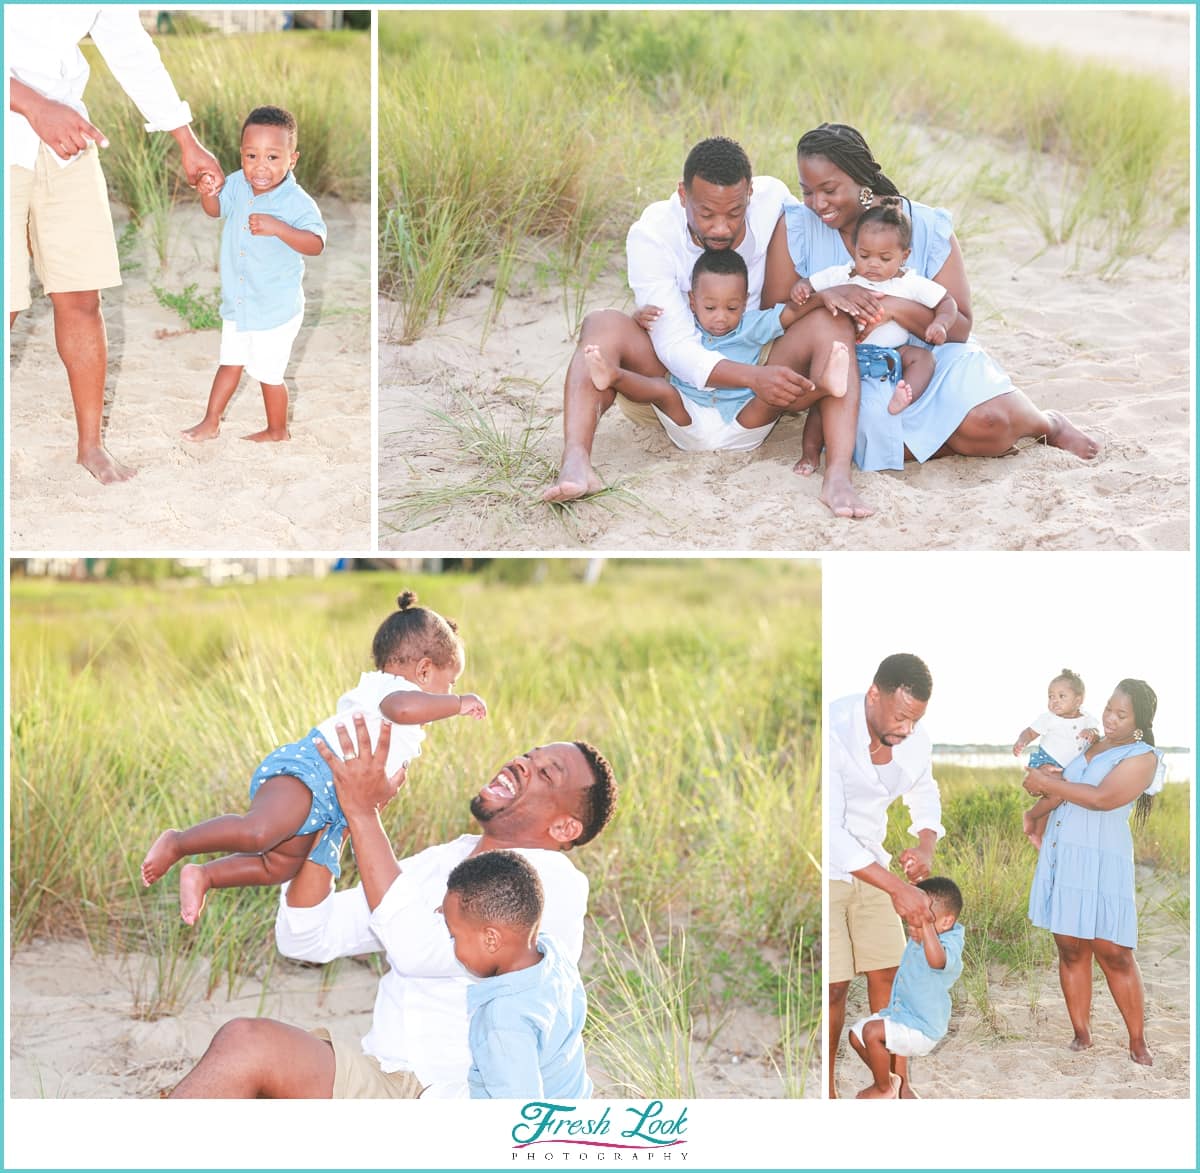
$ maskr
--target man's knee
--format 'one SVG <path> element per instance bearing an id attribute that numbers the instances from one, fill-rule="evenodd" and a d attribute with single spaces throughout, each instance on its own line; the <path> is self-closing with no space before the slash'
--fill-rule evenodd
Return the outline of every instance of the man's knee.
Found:
<path id="1" fill-rule="evenodd" d="M 828 999 L 831 1010 L 844 1008 L 846 1004 L 850 982 L 831 982 L 828 986 Z"/>
<path id="2" fill-rule="evenodd" d="M 73 291 L 50 294 L 55 316 L 64 315 L 87 317 L 98 316 L 100 311 L 100 295 L 98 291 Z"/>
<path id="3" fill-rule="evenodd" d="M 580 332 L 580 345 L 598 344 L 623 332 L 634 323 L 628 315 L 618 310 L 607 308 L 588 312 L 583 320 Z"/>
<path id="4" fill-rule="evenodd" d="M 209 1053 L 216 1053 L 225 1055 L 236 1054 L 247 1058 L 255 1053 L 268 1042 L 271 1028 L 274 1024 L 270 1020 L 257 1018 L 241 1017 L 230 1020 L 222 1025 L 215 1033 L 208 1049 Z"/>

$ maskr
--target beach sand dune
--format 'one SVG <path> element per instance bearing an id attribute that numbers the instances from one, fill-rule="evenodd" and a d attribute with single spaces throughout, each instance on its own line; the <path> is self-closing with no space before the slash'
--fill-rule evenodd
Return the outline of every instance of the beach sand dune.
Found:
<path id="1" fill-rule="evenodd" d="M 65 371 L 55 352 L 49 301 L 40 295 L 13 328 L 9 397 L 10 543 L 14 552 L 143 553 L 235 550 L 368 549 L 370 542 L 370 206 L 325 200 L 322 209 L 330 231 L 327 253 L 307 262 L 305 322 L 293 350 L 289 376 L 292 440 L 282 444 L 249 444 L 239 438 L 264 426 L 260 386 L 244 376 L 217 439 L 196 445 L 179 434 L 202 417 L 218 357 L 219 331 L 189 332 L 178 314 L 158 303 L 153 286 L 178 294 L 191 284 L 204 296 L 219 286 L 216 265 L 220 228 L 195 205 L 180 206 L 170 220 L 170 264 L 164 273 L 144 241 L 128 254 L 123 285 L 102 296 L 110 349 L 106 442 L 115 456 L 139 471 L 130 482 L 103 487 L 75 465 L 74 421 Z"/>

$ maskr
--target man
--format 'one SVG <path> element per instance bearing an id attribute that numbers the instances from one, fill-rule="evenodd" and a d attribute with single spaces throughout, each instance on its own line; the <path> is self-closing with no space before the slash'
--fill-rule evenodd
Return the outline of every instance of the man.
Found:
<path id="1" fill-rule="evenodd" d="M 886 1007 L 907 939 L 901 919 L 918 928 L 932 920 L 929 896 L 914 885 L 930 876 L 935 843 L 943 833 L 939 790 L 931 772 L 931 742 L 918 727 L 933 688 L 929 670 L 917 656 L 901 652 L 883 659 L 867 692 L 837 700 L 829 708 L 828 867 L 829 888 L 828 1031 L 829 1096 L 836 1099 L 836 1057 L 844 1022 L 848 988 L 855 975 L 865 973 L 871 1013 Z M 909 832 L 919 843 L 899 853 L 904 878 L 889 870 L 890 854 L 883 848 L 889 806 L 902 797 L 912 817 Z M 916 1098 L 908 1082 L 907 1060 L 896 1056 L 893 1068 L 901 1080 L 901 1098 Z"/>
<path id="2" fill-rule="evenodd" d="M 340 729 L 344 761 L 323 748 L 348 826 L 362 883 L 333 895 L 330 871 L 309 860 L 282 893 L 275 940 L 284 955 L 313 962 L 383 950 L 390 968 L 380 980 L 371 1028 L 359 1046 L 268 1019 L 235 1019 L 219 1029 L 201 1060 L 171 1094 L 187 1098 L 403 1098 L 466 1095 L 470 1063 L 466 990 L 471 978 L 458 962 L 440 907 L 450 871 L 463 859 L 492 849 L 517 849 L 538 871 L 546 895 L 542 926 L 575 963 L 581 951 L 588 882 L 564 854 L 598 834 L 611 814 L 617 788 L 609 763 L 587 742 L 565 742 L 539 747 L 508 762 L 471 802 L 471 811 L 482 830 L 397 862 L 378 815 L 404 779 L 384 773 L 392 726 L 385 721 L 374 752 L 361 714 L 354 717 L 358 746 Z"/>
<path id="3" fill-rule="evenodd" d="M 716 137 L 697 143 L 685 161 L 683 177 L 671 199 L 649 206 L 627 236 L 628 279 L 638 306 L 654 305 L 663 310 L 647 332 L 630 316 L 614 309 L 593 312 L 586 317 L 564 383 L 564 445 L 558 481 L 543 493 L 547 501 L 566 501 L 597 492 L 603 485 L 590 460 L 598 418 L 616 401 L 635 422 L 658 424 L 652 410 L 628 404 L 613 390 L 599 391 L 591 379 L 584 349 L 598 346 L 612 365 L 652 378 L 672 374 L 695 387 L 747 387 L 767 404 L 788 411 L 805 410 L 827 393 L 817 386 L 835 340 L 853 349 L 854 330 L 846 315 L 832 316 L 821 306 L 808 302 L 801 317 L 772 346 L 766 366 L 732 362 L 703 347 L 687 301 L 694 263 L 704 250 L 734 249 L 745 259 L 749 275 L 749 305 L 758 307 L 767 273 L 795 274 L 788 250 L 782 208 L 791 197 L 782 181 L 766 176 L 752 177 L 750 163 L 743 149 L 729 138 Z M 850 469 L 858 408 L 858 375 L 852 362 L 845 396 L 822 399 L 827 459 L 821 498 L 837 517 L 866 517 L 872 512 L 851 488 Z"/>
<path id="4" fill-rule="evenodd" d="M 67 371 L 77 425 L 77 462 L 104 484 L 128 480 L 135 471 L 113 459 L 102 443 L 102 422 L 108 354 L 99 290 L 122 284 L 106 188 L 97 148 L 109 145 L 102 131 L 90 122 L 82 99 L 90 69 L 77 44 L 89 34 L 120 84 L 147 120 L 147 131 L 168 131 L 178 142 L 188 183 L 195 186 L 202 174 L 212 174 L 219 188 L 224 176 L 218 161 L 194 138 L 188 104 L 180 100 L 153 43 L 140 24 L 137 8 L 31 4 L 5 6 L 5 41 L 9 62 L 9 110 L 6 126 L 6 157 L 11 203 L 9 231 L 9 289 L 10 327 L 20 311 L 30 307 L 29 255 L 52 304 L 57 349 Z"/>

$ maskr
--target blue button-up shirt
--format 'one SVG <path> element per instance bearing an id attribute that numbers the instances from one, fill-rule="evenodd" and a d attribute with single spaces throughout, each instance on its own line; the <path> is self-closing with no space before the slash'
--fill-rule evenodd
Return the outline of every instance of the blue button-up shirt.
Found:
<path id="1" fill-rule="evenodd" d="M 962 925 L 957 923 L 944 933 L 937 934 L 946 958 L 944 969 L 936 970 L 929 966 L 921 941 L 909 939 L 893 984 L 891 1000 L 881 1014 L 918 1031 L 930 1039 L 939 1040 L 947 1033 L 951 1011 L 950 989 L 961 974 L 964 930 Z"/>
<path id="2" fill-rule="evenodd" d="M 315 202 L 297 183 L 291 171 L 276 188 L 256 196 L 241 170 L 227 176 L 218 200 L 224 221 L 220 254 L 222 294 L 220 310 L 222 319 L 234 322 L 239 330 L 267 330 L 285 324 L 304 309 L 302 282 L 305 267 L 303 256 L 275 236 L 252 236 L 248 223 L 249 214 L 269 214 L 297 229 L 314 233 L 325 240 L 327 229 Z"/>

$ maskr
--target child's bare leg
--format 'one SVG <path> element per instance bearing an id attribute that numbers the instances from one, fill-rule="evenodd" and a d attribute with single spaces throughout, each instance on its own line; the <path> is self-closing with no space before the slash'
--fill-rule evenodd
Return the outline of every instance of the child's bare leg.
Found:
<path id="1" fill-rule="evenodd" d="M 739 424 L 748 429 L 762 427 L 772 423 L 782 414 L 781 410 L 755 397 L 746 403 L 736 417 Z"/>
<path id="2" fill-rule="evenodd" d="M 205 415 L 201 422 L 183 431 L 185 437 L 192 440 L 204 440 L 214 438 L 218 435 L 222 416 L 238 386 L 243 370 L 241 366 L 223 366 L 218 367 L 211 389 Z"/>
<path id="3" fill-rule="evenodd" d="M 141 872 L 144 885 L 148 886 L 160 878 L 179 860 L 189 855 L 225 851 L 257 853 L 267 852 L 295 834 L 308 817 L 312 804 L 312 792 L 297 778 L 281 775 L 266 779 L 256 793 L 249 810 L 245 815 L 222 815 L 181 831 L 172 829 L 163 832 L 154 843 L 142 863 Z"/>
<path id="4" fill-rule="evenodd" d="M 898 351 L 901 357 L 904 378 L 912 392 L 910 402 L 916 402 L 928 387 L 935 371 L 935 360 L 932 352 L 921 347 L 913 346 L 901 346 Z"/>
<path id="5" fill-rule="evenodd" d="M 821 405 L 819 401 L 807 411 L 802 434 L 802 455 L 792 469 L 797 475 L 810 476 L 819 468 L 824 444 L 823 430 L 820 412 Z"/>
<path id="6" fill-rule="evenodd" d="M 1049 814 L 1038 817 L 1031 816 L 1030 811 L 1025 811 L 1022 820 L 1023 833 L 1035 847 L 1040 849 L 1045 829 L 1049 818 Z"/>
<path id="7" fill-rule="evenodd" d="M 243 437 L 243 439 L 258 442 L 275 442 L 288 440 L 290 436 L 287 425 L 288 394 L 286 383 L 274 384 L 261 383 L 267 419 L 267 427 L 260 431 Z"/>
<path id="8" fill-rule="evenodd" d="M 897 1098 L 900 1079 L 892 1075 L 891 1068 L 892 1057 L 886 1047 L 886 1033 L 884 1021 L 873 1019 L 863 1025 L 861 1042 L 852 1031 L 849 1036 L 852 1047 L 869 1068 L 873 1078 L 872 1084 L 857 1093 L 857 1098 Z"/>
<path id="9" fill-rule="evenodd" d="M 180 910 L 183 921 L 189 925 L 194 923 L 203 909 L 207 893 L 212 888 L 274 886 L 293 879 L 305 861 L 318 832 L 288 839 L 279 847 L 260 854 L 235 854 L 201 864 L 187 864 L 180 871 Z"/>
<path id="10" fill-rule="evenodd" d="M 591 381 L 598 391 L 615 390 L 634 402 L 653 404 L 679 426 L 687 426 L 691 421 L 680 393 L 666 378 L 644 375 L 618 367 L 605 357 L 598 345 L 584 345 L 583 355 Z"/>

